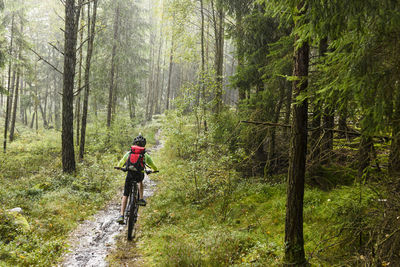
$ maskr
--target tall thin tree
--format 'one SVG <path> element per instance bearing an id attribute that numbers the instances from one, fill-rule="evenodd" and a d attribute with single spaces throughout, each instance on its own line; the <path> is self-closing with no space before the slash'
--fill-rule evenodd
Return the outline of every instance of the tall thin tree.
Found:
<path id="1" fill-rule="evenodd" d="M 85 148 L 86 127 L 87 123 L 88 104 L 90 89 L 90 76 L 91 60 L 93 51 L 93 47 L 95 35 L 96 18 L 97 14 L 97 8 L 98 0 L 93 0 L 93 12 L 92 19 L 90 19 L 90 3 L 88 10 L 88 38 L 89 38 L 87 47 L 86 62 L 85 72 L 84 77 L 85 87 L 83 105 L 82 115 L 81 138 L 79 153 L 79 158 L 83 160 Z"/>
<path id="2" fill-rule="evenodd" d="M 8 70 L 8 79 L 7 88 L 9 94 L 11 90 L 11 78 L 12 58 L 11 60 L 13 48 L 14 30 L 14 22 L 15 18 L 14 14 L 12 14 L 11 25 L 11 34 L 10 41 L 9 54 L 10 56 Z M 3 151 L 6 153 L 7 141 L 7 134 L 8 130 L 10 113 L 9 114 L 10 108 L 10 101 L 11 103 L 10 95 L 7 95 L 6 104 L 5 124 L 4 131 Z"/>
<path id="3" fill-rule="evenodd" d="M 108 129 L 111 125 L 112 115 L 113 97 L 113 93 L 115 84 L 115 70 L 116 52 L 118 40 L 119 29 L 120 9 L 120 5 L 118 0 L 117 2 L 115 12 L 113 31 L 114 33 L 113 38 L 113 42 L 111 58 L 111 67 L 110 76 L 109 95 L 107 111 L 107 125 Z"/>
<path id="4" fill-rule="evenodd" d="M 62 107 L 62 161 L 63 171 L 70 173 L 76 170 L 74 150 L 73 127 L 73 108 L 74 84 L 76 61 L 76 51 L 77 39 L 78 25 L 82 1 L 83 0 L 78 0 L 78 5 L 76 5 L 75 0 L 65 0 L 65 25 L 64 36 L 65 40 L 64 45 L 64 61 L 63 84 Z"/>
<path id="5" fill-rule="evenodd" d="M 294 52 L 294 65 L 293 76 L 298 77 L 292 84 L 295 102 L 293 108 L 293 114 L 291 132 L 289 168 L 287 183 L 287 189 L 285 231 L 285 247 L 284 266 L 306 266 L 307 262 L 305 258 L 304 248 L 303 227 L 303 207 L 304 191 L 305 169 L 307 146 L 307 133 L 308 105 L 307 98 L 300 101 L 296 98 L 307 90 L 308 82 L 307 78 L 308 74 L 309 60 L 309 45 L 307 41 L 303 41 Z M 304 14 L 306 8 L 303 0 L 298 4 L 297 9 L 301 10 L 300 15 Z M 299 36 L 295 35 L 295 42 L 299 41 Z M 299 27 L 299 21 L 296 21 L 296 27 Z"/>

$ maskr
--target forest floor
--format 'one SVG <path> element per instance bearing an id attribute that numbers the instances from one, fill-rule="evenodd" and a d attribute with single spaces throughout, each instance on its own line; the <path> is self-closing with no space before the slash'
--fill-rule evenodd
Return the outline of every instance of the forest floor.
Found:
<path id="1" fill-rule="evenodd" d="M 70 251 L 66 254 L 61 266 L 95 266 L 99 267 L 108 265 L 106 259 L 109 252 L 115 247 L 116 241 L 115 236 L 120 235 L 125 238 L 126 234 L 126 225 L 119 225 L 116 221 L 120 208 L 120 198 L 122 194 L 121 190 L 111 202 L 108 205 L 93 216 L 93 218 L 85 221 L 70 235 L 70 239 L 68 242 L 70 245 Z M 145 187 L 144 192 L 145 198 L 152 196 L 154 192 L 155 183 L 147 178 L 144 182 Z"/>
<path id="2" fill-rule="evenodd" d="M 123 192 L 121 191 L 116 196 L 108 205 L 93 216 L 93 218 L 82 223 L 70 236 L 69 243 L 71 247 L 70 251 L 66 254 L 61 266 L 98 266 L 96 267 L 108 266 L 107 260 L 107 256 L 111 250 L 115 249 L 116 243 L 116 237 L 118 236 L 118 243 L 125 242 L 124 248 L 128 250 L 131 246 L 135 247 L 135 242 L 126 242 L 126 235 L 127 225 L 119 225 L 116 221 L 120 208 L 120 198 Z M 156 183 L 147 176 L 144 182 L 144 195 L 145 199 L 154 195 Z M 159 140 L 160 136 L 160 130 L 155 135 L 156 141 L 156 145 L 147 150 L 154 153 L 163 147 L 163 142 Z M 128 262 L 137 262 L 140 267 L 140 255 L 128 253 L 126 259 Z M 136 228 L 134 235 L 137 235 Z"/>
<path id="3" fill-rule="evenodd" d="M 281 266 L 284 253 L 284 238 L 286 193 L 285 175 L 279 175 L 272 178 L 254 177 L 245 177 L 229 168 L 231 159 L 222 149 L 215 150 L 197 144 L 193 120 L 178 119 L 170 113 L 163 121 L 163 139 L 166 146 L 153 156 L 161 172 L 152 178 L 157 181 L 157 193 L 149 199 L 147 207 L 142 210 L 135 242 L 127 242 L 125 236 L 119 235 L 116 247 L 110 254 L 108 260 L 111 266 Z M 304 233 L 306 257 L 313 266 L 360 266 L 354 263 L 366 256 L 360 255 L 349 258 L 346 253 L 353 250 L 357 245 L 358 238 L 356 225 L 361 215 L 365 222 L 368 209 L 376 204 L 376 196 L 369 186 L 354 183 L 355 170 L 337 165 L 318 169 L 318 176 L 307 177 L 304 200 Z M 336 185 L 328 189 L 315 186 L 314 180 L 331 182 Z M 196 146 L 200 147 L 201 151 L 196 152 Z"/>
<path id="4" fill-rule="evenodd" d="M 126 151 L 133 137 L 139 133 L 136 129 L 137 123 L 133 123 L 129 119 L 121 118 L 109 130 L 104 124 L 104 120 L 101 116 L 93 118 L 87 134 L 87 151 L 83 162 L 76 161 L 77 169 L 73 174 L 62 173 L 61 156 L 61 133 L 55 129 L 47 130 L 41 128 L 37 131 L 18 123 L 17 139 L 8 145 L 6 157 L 0 157 L 0 227 L 0 266 L 54 266 L 61 265 L 62 258 L 68 250 L 75 249 L 67 266 L 101 266 L 100 260 L 86 256 L 88 254 L 105 253 L 114 242 L 115 231 L 123 231 L 114 221 L 118 215 L 121 188 L 124 183 L 124 173 L 112 169 Z M 154 136 L 158 129 L 157 125 L 139 127 L 141 131 L 148 139 L 149 147 L 155 144 Z M 86 264 L 72 263 L 74 256 L 79 257 L 82 252 L 86 255 L 80 259 Z M 21 214 L 14 214 L 10 210 L 19 208 Z M 76 240 L 86 245 L 80 246 L 70 240 Z M 90 243 L 98 245 L 86 251 Z M 152 182 L 147 188 L 153 187 Z M 145 193 L 151 194 L 151 189 Z"/>

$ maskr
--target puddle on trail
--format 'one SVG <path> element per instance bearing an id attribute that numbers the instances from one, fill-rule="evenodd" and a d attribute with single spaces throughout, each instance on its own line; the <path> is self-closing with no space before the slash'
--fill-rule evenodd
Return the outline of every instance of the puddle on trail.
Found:
<path id="1" fill-rule="evenodd" d="M 117 216 L 118 218 L 120 207 L 120 197 L 118 197 L 111 201 L 105 208 L 93 216 L 93 219 L 84 221 L 70 236 L 69 243 L 71 246 L 69 250 L 70 252 L 66 254 L 63 261 L 59 266 L 80 266 L 94 266 L 99 267 L 108 266 L 108 265 L 105 259 L 110 250 L 115 246 L 115 237 L 122 232 L 126 230 L 127 225 L 119 225 L 116 221 Z M 144 182 L 144 197 L 146 198 L 152 196 L 154 192 L 156 184 L 146 176 Z M 162 147 L 162 143 L 157 142 L 156 146 L 150 150 L 154 152 Z M 122 196 L 122 191 L 117 195 Z"/>

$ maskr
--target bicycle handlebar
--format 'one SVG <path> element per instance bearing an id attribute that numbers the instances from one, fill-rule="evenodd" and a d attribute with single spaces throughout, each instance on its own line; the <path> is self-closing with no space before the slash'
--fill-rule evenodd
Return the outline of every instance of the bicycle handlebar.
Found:
<path id="1" fill-rule="evenodd" d="M 143 170 L 147 173 L 146 174 L 156 173 L 160 172 L 158 170 L 156 171 L 151 170 L 147 169 Z M 114 169 L 121 170 L 125 172 L 129 170 L 125 167 L 114 167 Z"/>

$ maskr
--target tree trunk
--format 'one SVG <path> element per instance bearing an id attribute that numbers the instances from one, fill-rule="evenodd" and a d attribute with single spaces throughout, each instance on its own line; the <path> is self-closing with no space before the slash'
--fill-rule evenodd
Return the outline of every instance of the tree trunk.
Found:
<path id="1" fill-rule="evenodd" d="M 205 32 L 204 25 L 204 5 L 203 0 L 200 0 L 201 7 L 201 75 L 201 91 L 202 97 L 201 95 L 203 107 L 203 111 L 204 123 L 203 121 L 205 131 L 207 131 L 206 110 L 206 103 L 205 82 L 205 77 L 206 73 L 205 64 L 205 37 L 204 30 Z"/>
<path id="2" fill-rule="evenodd" d="M 35 118 L 36 113 L 34 112 L 33 111 L 31 123 L 30 126 L 31 130 L 32 129 L 34 124 Z"/>
<path id="3" fill-rule="evenodd" d="M 112 113 L 111 117 L 112 119 L 117 112 L 117 103 L 118 89 L 119 71 L 119 67 L 117 64 L 115 67 L 115 79 L 113 91 L 112 108 Z"/>
<path id="4" fill-rule="evenodd" d="M 329 134 L 324 133 L 324 138 L 328 138 L 321 141 L 321 135 L 323 132 L 321 128 L 320 129 L 321 124 L 322 110 L 323 100 L 318 100 L 313 107 L 313 112 L 311 126 L 314 130 L 312 131 L 310 140 L 311 148 L 311 159 L 315 165 L 320 162 L 321 150 L 327 148 L 329 151 L 329 141 L 326 147 L 324 146 L 323 142 L 329 139 Z M 320 58 L 324 57 L 327 51 L 328 45 L 327 38 L 323 38 L 319 44 L 319 56 Z M 328 131 L 333 136 L 333 131 Z M 325 115 L 323 119 L 328 119 Z"/>
<path id="5" fill-rule="evenodd" d="M 398 89 L 398 87 L 395 94 L 395 105 L 392 122 L 392 140 L 389 158 L 389 172 L 392 176 L 399 175 L 400 173 L 400 93 Z"/>
<path id="6" fill-rule="evenodd" d="M 131 120 L 134 119 L 133 109 L 133 105 L 134 105 L 132 102 L 132 95 L 130 92 L 128 95 L 128 105 L 130 118 Z"/>
<path id="7" fill-rule="evenodd" d="M 155 88 L 154 77 L 155 55 L 154 57 L 155 51 L 155 39 L 154 35 L 151 35 L 150 38 L 151 49 L 150 50 L 150 59 L 149 70 L 148 89 L 146 101 L 146 120 L 150 121 L 153 113 L 153 106 L 154 108 L 153 101 Z"/>
<path id="8" fill-rule="evenodd" d="M 268 145 L 268 150 L 266 164 L 264 170 L 264 176 L 273 174 L 274 173 L 277 166 L 276 151 L 275 152 L 276 134 L 276 127 L 270 127 L 269 129 L 270 139 Z M 286 81 L 281 81 L 280 84 L 280 94 L 278 102 L 276 106 L 276 108 L 273 121 L 274 123 L 278 123 L 283 103 L 285 97 Z"/>
<path id="9" fill-rule="evenodd" d="M 43 119 L 45 123 L 44 124 L 45 128 L 48 128 L 48 122 L 49 122 L 47 114 L 48 98 L 48 87 L 46 87 L 45 95 L 44 100 L 44 105 L 42 115 Z"/>
<path id="10" fill-rule="evenodd" d="M 115 10 L 115 14 L 113 30 L 114 34 L 113 39 L 113 43 L 111 59 L 110 83 L 109 90 L 108 109 L 107 118 L 107 126 L 109 129 L 111 125 L 112 115 L 113 96 L 114 84 L 115 64 L 115 60 L 117 45 L 118 36 L 120 11 L 119 6 L 119 2 L 118 2 Z"/>
<path id="11" fill-rule="evenodd" d="M 27 110 L 28 109 L 24 108 L 24 123 L 27 127 L 28 123 L 28 119 Z"/>
<path id="12" fill-rule="evenodd" d="M 39 97 L 38 89 L 36 86 L 35 91 L 36 96 L 35 103 L 35 115 L 36 113 L 35 120 L 35 128 L 37 134 L 38 132 L 38 119 L 39 115 L 38 113 Z"/>
<path id="13" fill-rule="evenodd" d="M 20 75 L 19 70 L 17 70 L 17 74 L 15 90 L 14 95 L 14 103 L 12 108 L 13 108 L 11 124 L 10 130 L 10 134 L 9 138 L 11 143 L 14 139 L 14 135 L 16 118 L 17 108 L 19 93 L 19 85 Z"/>
<path id="14" fill-rule="evenodd" d="M 288 86 L 287 88 L 286 95 L 286 99 L 285 106 L 286 106 L 284 123 L 287 125 L 290 121 L 291 110 L 292 94 L 292 86 Z M 289 137 L 289 134 L 290 132 L 288 127 L 285 127 L 283 134 L 286 139 L 290 138 Z"/>
<path id="15" fill-rule="evenodd" d="M 48 124 L 46 116 L 45 110 L 39 102 L 39 106 L 38 104 L 42 117 L 43 121 L 43 125 L 45 129 L 48 129 Z"/>
<path id="16" fill-rule="evenodd" d="M 307 262 L 305 258 L 303 232 L 303 208 L 304 190 L 305 168 L 307 149 L 307 132 L 308 100 L 306 99 L 301 102 L 293 104 L 293 114 L 291 132 L 291 140 L 288 177 L 287 184 L 286 216 L 285 225 L 285 247 L 284 266 L 306 266 Z M 300 80 L 293 81 L 293 85 L 294 99 L 307 90 L 308 83 L 309 51 L 309 46 L 308 42 L 304 42 L 295 50 L 294 57 L 294 67 L 293 76 L 299 77 Z M 304 2 L 298 5 L 298 10 L 302 10 Z M 295 42 L 299 41 L 299 36 L 295 35 Z"/>
<path id="17" fill-rule="evenodd" d="M 321 125 L 321 120 L 322 112 L 321 113 L 322 106 L 322 101 L 318 99 L 317 103 L 314 104 L 313 108 L 311 126 L 313 130 L 310 137 L 311 159 L 313 161 L 313 165 L 319 163 L 320 159 L 321 147 L 320 142 L 321 144 L 320 136 L 321 138 L 322 131 L 320 127 Z"/>
<path id="18" fill-rule="evenodd" d="M 358 152 L 358 159 L 359 163 L 358 170 L 358 177 L 361 179 L 365 173 L 365 172 L 367 168 L 370 164 L 370 157 L 373 144 L 372 139 L 372 138 L 368 136 L 362 135 L 361 137 L 360 146 Z"/>
<path id="19" fill-rule="evenodd" d="M 88 104 L 90 89 L 90 75 L 91 59 L 93 50 L 93 46 L 95 34 L 96 19 L 97 13 L 97 6 L 98 0 L 94 0 L 93 5 L 93 11 L 92 20 L 90 20 L 90 3 L 88 9 L 88 38 L 89 38 L 87 47 L 86 64 L 85 72 L 84 76 L 85 80 L 85 91 L 83 103 L 82 118 L 81 139 L 79 153 L 79 158 L 83 160 L 85 148 L 85 144 L 86 128 L 87 122 Z M 97 109 L 95 106 L 95 111 Z"/>
<path id="20" fill-rule="evenodd" d="M 242 38 L 237 38 L 236 48 L 237 48 L 238 69 L 240 69 L 243 67 L 244 59 L 244 51 L 243 42 Z M 236 22 L 237 26 L 236 28 L 239 36 L 243 36 L 243 15 L 241 10 L 240 6 L 236 12 Z M 241 86 L 238 88 L 239 92 L 239 100 L 238 104 L 242 101 L 246 99 L 246 89 Z"/>
<path id="21" fill-rule="evenodd" d="M 73 113 L 73 96 L 76 60 L 76 54 L 77 34 L 79 21 L 81 0 L 78 1 L 79 8 L 75 4 L 75 0 L 65 0 L 65 29 L 64 60 L 63 86 L 62 105 L 62 160 L 63 172 L 69 173 L 74 172 L 76 168 L 75 163 L 74 147 L 73 128 L 73 122 L 74 118 Z"/>
<path id="22" fill-rule="evenodd" d="M 173 36 L 171 36 L 171 46 L 170 53 L 169 68 L 168 81 L 167 86 L 167 90 L 166 109 L 169 110 L 170 93 L 171 89 L 171 81 L 172 69 L 173 65 L 174 43 Z"/>
<path id="23" fill-rule="evenodd" d="M 163 56 L 163 62 L 162 75 L 160 91 L 160 95 L 159 104 L 160 112 L 162 113 L 164 109 L 163 106 L 164 91 L 165 75 L 165 70 L 164 70 L 166 59 L 166 53 L 164 53 Z"/>
<path id="24" fill-rule="evenodd" d="M 215 42 L 216 40 L 215 46 L 216 50 L 215 55 L 215 59 L 216 81 L 215 105 L 215 111 L 218 115 L 222 110 L 222 104 L 223 82 L 223 68 L 224 46 L 224 18 L 225 16 L 223 8 L 222 3 L 217 3 L 217 16 L 215 16 L 213 11 L 214 20 L 214 24 Z M 213 4 L 213 1 L 210 2 Z"/>
<path id="25" fill-rule="evenodd" d="M 8 80 L 7 89 L 9 94 L 10 94 L 11 90 L 11 72 L 12 64 L 11 60 L 13 48 L 14 28 L 14 14 L 12 14 L 11 27 L 11 32 L 10 45 L 9 52 L 10 56 L 8 70 Z M 3 148 L 3 152 L 6 153 L 7 139 L 7 135 L 9 122 L 10 112 L 9 114 L 10 108 L 10 96 L 11 95 L 7 95 L 6 102 L 6 107 L 5 122 L 4 131 Z"/>
<path id="26" fill-rule="evenodd" d="M 339 118 L 338 125 L 339 130 L 343 131 L 347 131 L 348 130 L 347 123 L 347 118 L 348 114 L 347 107 L 347 101 L 345 100 L 344 99 L 345 103 L 339 114 Z M 344 132 L 343 134 L 340 134 L 340 136 L 345 137 L 345 136 Z"/>
<path id="27" fill-rule="evenodd" d="M 20 86 L 19 93 L 20 97 L 19 98 L 20 114 L 20 119 L 23 124 L 25 121 L 24 117 L 25 113 L 24 112 L 25 108 L 23 104 L 24 104 L 22 100 L 23 98 L 24 82 L 24 73 L 22 73 L 20 81 Z"/>
<path id="28" fill-rule="evenodd" d="M 81 24 L 82 28 L 80 32 L 80 37 L 79 35 L 80 43 L 79 59 L 78 76 L 78 88 L 76 89 L 81 90 L 82 82 L 82 71 L 83 51 L 83 43 L 82 45 L 83 40 L 83 36 L 84 28 L 83 30 L 84 20 L 84 14 L 85 14 L 82 9 L 82 16 L 80 26 Z M 76 143 L 79 147 L 80 141 L 80 134 L 81 108 L 81 92 L 79 90 L 76 101 Z M 91 4 L 88 4 L 88 9 L 90 5 Z"/>
<path id="29" fill-rule="evenodd" d="M 156 81 L 155 92 L 155 98 L 154 100 L 155 104 L 155 108 L 154 110 L 155 114 L 160 114 L 160 108 L 158 103 L 160 102 L 158 100 L 160 96 L 160 83 L 159 79 L 160 75 L 161 59 L 162 43 L 163 38 L 161 28 L 160 33 L 159 48 L 158 52 L 157 67 L 156 76 L 155 83 Z"/>
<path id="30" fill-rule="evenodd" d="M 57 130 L 59 130 L 60 126 L 60 98 L 57 88 L 58 90 L 57 79 L 55 75 L 53 78 L 54 80 L 53 79 L 54 92 L 53 90 L 54 98 L 54 110 L 55 128 Z"/>

